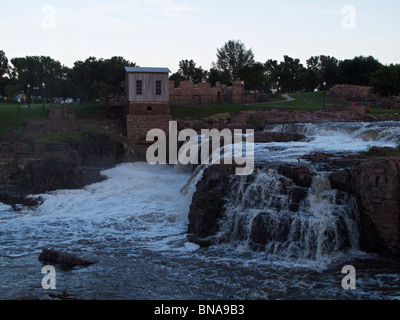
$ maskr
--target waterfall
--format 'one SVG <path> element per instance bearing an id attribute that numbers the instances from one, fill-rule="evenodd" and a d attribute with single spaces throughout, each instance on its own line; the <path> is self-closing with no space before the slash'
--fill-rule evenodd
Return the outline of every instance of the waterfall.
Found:
<path id="1" fill-rule="evenodd" d="M 241 243 L 252 249 L 265 251 L 268 256 L 287 259 L 323 261 L 345 252 L 358 250 L 359 228 L 359 222 L 357 206 L 354 198 L 348 194 L 332 189 L 326 173 L 319 173 L 314 177 L 310 188 L 296 186 L 292 180 L 279 174 L 276 169 L 270 168 L 266 170 L 261 170 L 248 177 L 232 177 L 232 186 L 226 207 L 225 217 L 221 221 L 220 230 L 217 237 L 219 242 Z"/>
<path id="2" fill-rule="evenodd" d="M 193 173 L 190 177 L 185 185 L 181 190 L 181 193 L 184 195 L 188 195 L 189 193 L 191 194 L 195 192 L 196 185 L 198 181 L 202 178 L 203 173 L 207 166 L 205 165 L 201 165 L 197 166 Z"/>
<path id="3" fill-rule="evenodd" d="M 363 141 L 367 141 L 385 143 L 400 144 L 400 123 L 396 121 L 388 121 L 384 122 L 373 123 L 351 122 L 337 122 L 316 124 L 314 123 L 305 123 L 287 124 L 269 125 L 263 129 L 264 131 L 275 132 L 284 132 L 301 134 L 310 137 L 348 136 L 348 138 L 357 139 Z"/>

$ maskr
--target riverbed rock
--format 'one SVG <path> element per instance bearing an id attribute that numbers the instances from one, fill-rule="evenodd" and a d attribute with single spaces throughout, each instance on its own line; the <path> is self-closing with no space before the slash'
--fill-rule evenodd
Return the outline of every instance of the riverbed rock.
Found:
<path id="1" fill-rule="evenodd" d="M 21 206 L 26 207 L 34 207 L 39 205 L 43 203 L 43 199 L 40 197 L 30 198 L 13 194 L 8 191 L 1 191 L 0 189 L 0 202 L 12 206 L 12 207 L 15 211 L 19 211 L 21 210 Z"/>
<path id="2" fill-rule="evenodd" d="M 222 164 L 220 165 L 213 165 L 206 169 L 201 180 L 197 183 L 196 191 L 193 196 L 192 203 L 190 207 L 189 217 L 188 236 L 188 240 L 201 246 L 208 246 L 212 244 L 212 237 L 218 232 L 218 221 L 223 215 L 226 202 L 225 197 L 227 196 L 229 189 L 229 175 L 234 174 L 235 169 L 235 165 Z"/>
<path id="3" fill-rule="evenodd" d="M 313 179 L 313 175 L 312 172 L 309 167 L 303 166 L 287 165 L 283 165 L 279 167 L 278 172 L 286 177 L 290 179 L 297 185 L 301 187 L 310 187 Z"/>
<path id="4" fill-rule="evenodd" d="M 352 192 L 356 197 L 358 202 L 363 231 L 362 238 L 364 245 L 368 250 L 386 254 L 391 254 L 396 255 L 400 254 L 400 158 L 382 158 L 372 159 L 363 162 L 357 166 L 352 166 L 349 172 L 350 176 L 350 184 Z"/>
<path id="5" fill-rule="evenodd" d="M 82 259 L 72 254 L 48 249 L 43 249 L 43 250 L 39 257 L 39 261 L 45 263 L 58 264 L 64 267 L 65 267 L 88 266 L 93 264 L 96 262 L 83 259 Z"/>
<path id="6" fill-rule="evenodd" d="M 19 173 L 16 182 L 20 190 L 27 194 L 40 194 L 59 189 L 78 189 L 84 186 L 104 180 L 99 171 L 93 168 L 81 167 L 72 161 L 54 160 L 48 159 L 50 160 L 37 160 L 29 162 Z"/>
<path id="7" fill-rule="evenodd" d="M 262 143 L 281 142 L 285 142 L 300 141 L 307 138 L 303 135 L 294 133 L 280 132 L 268 132 L 257 131 L 254 135 L 254 142 L 257 143 Z"/>

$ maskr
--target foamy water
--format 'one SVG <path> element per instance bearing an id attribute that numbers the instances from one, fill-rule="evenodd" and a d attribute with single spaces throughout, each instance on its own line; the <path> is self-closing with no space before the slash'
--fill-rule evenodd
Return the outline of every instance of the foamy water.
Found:
<path id="1" fill-rule="evenodd" d="M 321 261 L 288 258 L 284 252 L 270 246 L 271 254 L 253 251 L 248 248 L 246 240 L 227 242 L 208 248 L 202 248 L 187 241 L 188 214 L 196 183 L 201 176 L 202 167 L 193 175 L 178 167 L 166 166 L 152 166 L 146 163 L 127 163 L 102 172 L 108 179 L 79 190 L 60 190 L 42 195 L 44 203 L 35 209 L 24 208 L 21 212 L 14 212 L 10 206 L 0 203 L 0 299 L 11 299 L 32 294 L 47 299 L 49 294 L 41 288 L 41 264 L 38 260 L 41 249 L 48 248 L 70 252 L 82 257 L 98 261 L 90 267 L 65 270 L 57 267 L 57 292 L 65 291 L 84 299 L 335 299 L 398 299 L 400 295 L 398 260 L 381 258 L 359 252 L 335 252 L 335 258 Z M 399 134 L 379 136 L 383 130 L 374 129 L 374 133 L 365 134 L 371 129 L 368 124 L 358 124 L 354 127 L 342 124 L 322 135 L 322 129 L 315 125 L 306 125 L 301 129 L 309 138 L 309 142 L 295 142 L 284 144 L 257 144 L 256 155 L 289 161 L 314 150 L 332 151 L 336 150 L 356 152 L 365 150 L 371 145 L 394 146 Z M 322 211 L 329 207 L 329 215 L 337 209 L 325 198 L 333 193 L 323 185 L 321 193 L 316 189 L 310 191 L 308 201 L 315 204 L 306 208 L 311 219 L 325 224 L 328 211 Z M 358 269 L 357 291 L 346 291 L 341 288 L 341 268 L 349 263 Z M 244 218 L 250 220 L 255 208 L 246 207 L 243 201 L 243 212 L 251 215 Z M 400 127 L 393 123 L 392 131 L 397 132 Z M 316 232 L 318 228 L 310 227 L 311 232 Z M 271 130 L 283 130 L 277 126 Z M 271 217 L 276 218 L 277 210 Z M 324 259 L 330 254 L 325 252 Z"/>
<path id="2" fill-rule="evenodd" d="M 297 162 L 299 157 L 316 152 L 337 153 L 347 153 L 345 154 L 364 152 L 373 146 L 382 147 L 397 147 L 400 143 L 400 122 L 364 123 L 349 123 L 344 123 L 303 124 L 287 124 L 269 125 L 263 131 L 278 132 L 284 132 L 301 134 L 307 136 L 304 141 L 284 143 L 280 143 L 256 144 L 255 159 L 260 162 L 272 162 L 276 161 Z"/>

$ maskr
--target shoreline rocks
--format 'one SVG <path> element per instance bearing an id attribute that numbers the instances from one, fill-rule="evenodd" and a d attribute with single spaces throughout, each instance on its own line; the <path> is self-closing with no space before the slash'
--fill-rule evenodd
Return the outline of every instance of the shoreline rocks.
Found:
<path id="1" fill-rule="evenodd" d="M 98 133 L 82 133 L 82 141 L 62 141 L 55 143 L 38 143 L 30 140 L 16 141 L 12 142 L 15 146 L 9 163 L 0 166 L 0 188 L 22 197 L 32 194 L 40 194 L 60 189 L 78 189 L 90 184 L 103 181 L 105 177 L 101 176 L 101 171 L 127 161 L 136 161 L 136 153 L 125 140 L 116 138 L 111 134 L 100 132 Z"/>

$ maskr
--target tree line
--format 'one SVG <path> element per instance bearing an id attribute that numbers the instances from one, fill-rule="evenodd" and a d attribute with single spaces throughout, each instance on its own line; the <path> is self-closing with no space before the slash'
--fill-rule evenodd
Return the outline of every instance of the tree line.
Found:
<path id="1" fill-rule="evenodd" d="M 310 57 L 304 66 L 299 59 L 288 56 L 284 56 L 282 61 L 270 59 L 264 62 L 256 61 L 252 49 L 247 49 L 244 43 L 239 40 L 230 40 L 217 49 L 216 58 L 209 70 L 205 70 L 191 59 L 180 60 L 178 71 L 170 76 L 170 80 L 174 80 L 176 85 L 183 81 L 188 80 L 197 83 L 204 81 L 210 82 L 213 86 L 218 81 L 226 85 L 230 85 L 236 80 L 243 80 L 247 90 L 257 90 L 287 92 L 311 92 L 317 89 L 328 89 L 336 84 L 345 84 L 365 86 L 373 86 L 378 94 L 385 96 L 400 95 L 400 64 L 384 65 L 372 56 L 359 56 L 352 59 L 340 60 L 334 57 L 322 55 Z M 48 56 L 30 56 L 13 58 L 9 61 L 4 51 L 0 50 L 0 96 L 13 100 L 21 93 L 25 94 L 52 97 L 70 97 L 85 102 L 95 101 L 100 98 L 107 106 L 108 100 L 124 95 L 125 66 L 136 66 L 136 64 L 118 56 L 107 59 L 90 57 L 83 61 L 76 61 L 71 69 Z M 41 84 L 46 84 L 44 89 Z"/>
<path id="2" fill-rule="evenodd" d="M 373 86 L 378 94 L 385 96 L 400 95 L 400 64 L 384 65 L 372 56 L 357 56 L 352 59 L 340 60 L 334 57 L 323 55 L 309 57 L 305 67 L 299 59 L 284 55 L 283 62 L 271 59 L 264 62 L 255 61 L 255 56 L 252 49 L 247 49 L 244 43 L 239 40 L 230 40 L 217 50 L 217 60 L 213 62 L 210 70 L 204 70 L 201 66 L 197 67 L 193 60 L 181 60 L 177 72 L 170 77 L 177 85 L 182 81 L 188 80 L 196 83 L 207 81 L 214 85 L 218 81 L 226 85 L 230 85 L 236 80 L 243 80 L 247 90 L 273 90 L 283 92 L 311 92 L 316 90 L 328 89 L 337 84 L 343 84 L 365 86 Z"/>
<path id="3" fill-rule="evenodd" d="M 109 59 L 90 57 L 83 61 L 76 61 L 73 67 L 69 68 L 48 56 L 29 56 L 11 59 L 9 63 L 4 51 L 0 51 L 0 95 L 8 97 L 9 100 L 14 100 L 18 96 L 22 94 L 32 96 L 44 96 L 50 98 L 58 97 L 80 99 L 81 103 L 86 102 L 93 102 L 99 99 L 107 104 L 110 99 L 124 95 L 125 66 L 135 66 L 135 64 L 121 57 L 116 56 Z"/>

